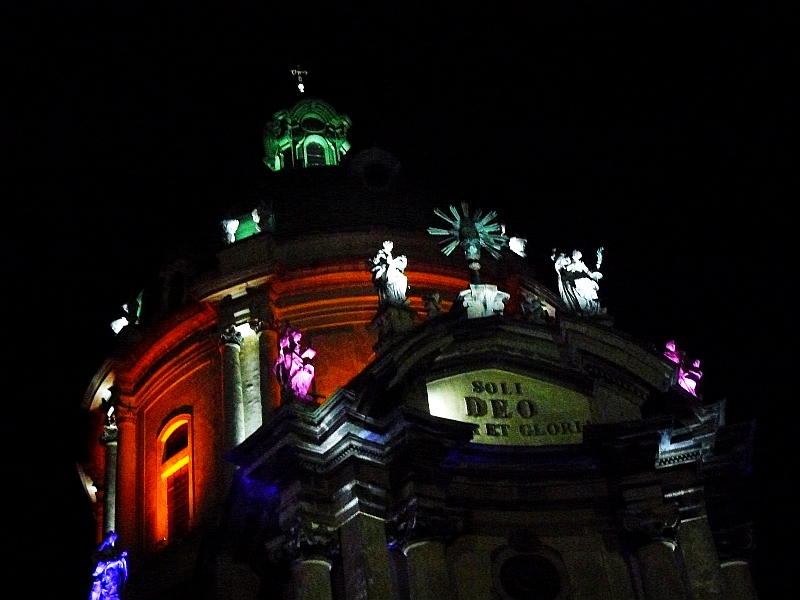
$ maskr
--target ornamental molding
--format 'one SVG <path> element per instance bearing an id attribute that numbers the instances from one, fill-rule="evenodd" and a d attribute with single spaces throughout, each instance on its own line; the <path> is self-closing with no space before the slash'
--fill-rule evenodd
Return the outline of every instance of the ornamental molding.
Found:
<path id="1" fill-rule="evenodd" d="M 706 463 L 713 454 L 714 447 L 719 429 L 725 424 L 725 400 L 708 406 L 695 408 L 695 421 L 687 425 L 661 430 L 659 446 L 655 461 L 655 468 L 661 469 L 689 463 Z"/>

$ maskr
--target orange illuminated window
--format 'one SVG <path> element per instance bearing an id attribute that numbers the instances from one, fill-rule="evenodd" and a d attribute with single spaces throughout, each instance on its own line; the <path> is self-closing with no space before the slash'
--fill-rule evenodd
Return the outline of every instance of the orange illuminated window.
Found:
<path id="1" fill-rule="evenodd" d="M 191 415 L 180 415 L 167 422 L 158 438 L 160 465 L 158 487 L 158 524 L 159 540 L 167 543 L 181 539 L 187 534 L 190 528 L 193 514 L 192 450 Z"/>

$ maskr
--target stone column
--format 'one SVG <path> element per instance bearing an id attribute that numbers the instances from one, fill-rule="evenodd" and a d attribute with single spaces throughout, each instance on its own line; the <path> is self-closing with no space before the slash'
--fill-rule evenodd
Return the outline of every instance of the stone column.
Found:
<path id="1" fill-rule="evenodd" d="M 294 600 L 332 600 L 333 596 L 330 573 L 332 563 L 325 557 L 312 555 L 299 558 L 292 562 L 291 567 L 295 593 Z"/>
<path id="2" fill-rule="evenodd" d="M 103 435 L 100 438 L 100 442 L 104 447 L 104 460 L 105 464 L 104 473 L 103 533 L 104 535 L 111 531 L 116 531 L 116 510 L 117 468 L 118 444 L 118 429 L 115 423 L 110 423 L 104 427 Z"/>
<path id="3" fill-rule="evenodd" d="M 681 575 L 676 556 L 676 542 L 666 538 L 657 538 L 640 546 L 635 552 L 638 563 L 646 600 L 687 600 Z"/>
<path id="4" fill-rule="evenodd" d="M 622 515 L 622 527 L 632 534 L 630 541 L 633 547 L 644 592 L 645 600 L 688 600 L 683 570 L 679 560 L 680 556 L 677 550 L 678 544 L 675 539 L 675 531 L 680 525 L 680 516 L 677 505 L 662 502 L 660 486 L 652 486 L 648 488 L 632 488 L 625 493 L 632 500 Z"/>
<path id="5" fill-rule="evenodd" d="M 707 518 L 703 515 L 681 521 L 677 531 L 677 539 L 687 574 L 692 600 L 721 600 L 725 597 L 723 580 L 719 559 Z"/>
<path id="6" fill-rule="evenodd" d="M 345 577 L 346 600 L 387 600 L 394 597 L 390 573 L 390 561 L 384 520 L 359 511 L 341 527 L 341 547 Z"/>
<path id="7" fill-rule="evenodd" d="M 456 536 L 464 528 L 461 519 L 446 512 L 442 505 L 443 498 L 436 493 L 432 498 L 428 489 L 426 494 L 421 497 L 417 495 L 409 499 L 389 522 L 390 539 L 401 548 L 406 558 L 406 567 L 410 600 L 452 600 L 456 595 L 454 586 L 450 583 L 446 554 L 447 541 Z"/>
<path id="8" fill-rule="evenodd" d="M 259 589 L 261 585 L 261 580 L 253 571 L 248 563 L 235 561 L 228 554 L 221 554 L 216 557 L 215 565 L 216 571 L 213 580 L 215 585 L 203 590 L 205 594 L 201 597 L 216 600 L 256 600 L 259 596 Z"/>
<path id="9" fill-rule="evenodd" d="M 137 537 L 137 516 L 136 512 L 138 489 L 137 465 L 138 461 L 138 449 L 136 419 L 136 413 L 123 407 L 123 403 L 120 399 L 116 413 L 116 418 L 118 430 L 118 450 L 116 476 L 116 502 L 115 519 L 116 531 L 119 536 L 119 545 L 133 551 L 138 548 Z"/>
<path id="10" fill-rule="evenodd" d="M 453 587 L 449 581 L 447 565 L 445 557 L 445 543 L 437 540 L 421 540 L 406 544 L 403 549 L 407 562 L 410 600 L 453 600 Z"/>
<path id="11" fill-rule="evenodd" d="M 273 370 L 277 357 L 278 336 L 276 332 L 268 327 L 263 321 L 257 321 L 252 326 L 258 335 L 259 351 L 260 390 L 262 410 L 262 422 L 267 422 L 273 412 L 280 404 L 280 388 L 274 375 Z"/>
<path id="12" fill-rule="evenodd" d="M 720 566 L 727 589 L 727 597 L 731 600 L 758 600 L 757 594 L 753 582 L 748 561 L 739 559 L 723 561 Z"/>
<path id="13" fill-rule="evenodd" d="M 220 342 L 223 358 L 223 395 L 225 426 L 225 451 L 232 449 L 244 440 L 245 436 L 243 399 L 240 354 L 243 341 L 241 334 L 236 331 L 234 327 L 230 326 L 220 335 Z"/>

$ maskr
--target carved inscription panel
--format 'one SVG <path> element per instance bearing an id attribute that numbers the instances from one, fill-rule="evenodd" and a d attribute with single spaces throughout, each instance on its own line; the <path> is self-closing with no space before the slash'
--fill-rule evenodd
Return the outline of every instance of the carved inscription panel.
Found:
<path id="1" fill-rule="evenodd" d="M 429 410 L 432 415 L 473 424 L 475 431 L 473 443 L 508 445 L 539 445 L 575 444 L 583 442 L 583 428 L 590 420 L 590 405 L 587 397 L 573 390 L 518 374 L 498 369 L 483 369 L 440 379 L 427 384 Z"/>

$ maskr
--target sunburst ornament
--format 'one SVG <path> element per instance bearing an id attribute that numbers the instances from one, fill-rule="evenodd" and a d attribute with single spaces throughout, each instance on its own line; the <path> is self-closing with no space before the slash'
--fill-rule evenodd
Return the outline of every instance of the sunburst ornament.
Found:
<path id="1" fill-rule="evenodd" d="M 490 211 L 484 216 L 479 208 L 470 216 L 467 202 L 461 202 L 462 214 L 452 204 L 449 208 L 453 217 L 438 209 L 434 209 L 435 214 L 451 224 L 451 229 L 428 227 L 428 234 L 439 236 L 448 236 L 440 243 L 445 244 L 441 251 L 448 257 L 458 245 L 463 247 L 470 271 L 472 283 L 480 283 L 479 273 L 480 265 L 481 248 L 485 248 L 493 258 L 500 259 L 500 249 L 508 246 L 508 237 L 504 234 L 502 225 L 493 221 L 497 216 L 496 211 Z"/>

